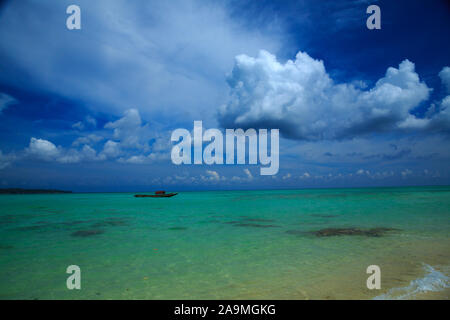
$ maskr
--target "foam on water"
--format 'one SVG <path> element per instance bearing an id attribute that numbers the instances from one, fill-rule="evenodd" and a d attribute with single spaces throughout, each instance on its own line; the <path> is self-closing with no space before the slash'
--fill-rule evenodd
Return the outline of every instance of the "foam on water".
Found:
<path id="1" fill-rule="evenodd" d="M 448 276 L 441 272 L 435 269 L 431 265 L 424 264 L 424 268 L 426 272 L 425 276 L 421 278 L 416 279 L 410 282 L 408 286 L 400 288 L 394 288 L 390 290 L 386 293 L 378 296 L 373 299 L 376 300 L 391 300 L 395 299 L 399 300 L 408 299 L 413 299 L 416 295 L 421 293 L 442 291 L 443 290 L 450 287 L 450 280 Z"/>

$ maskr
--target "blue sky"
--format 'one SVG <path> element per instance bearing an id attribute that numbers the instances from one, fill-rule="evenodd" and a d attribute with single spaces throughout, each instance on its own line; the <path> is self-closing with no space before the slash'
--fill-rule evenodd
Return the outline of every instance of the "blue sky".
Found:
<path id="1" fill-rule="evenodd" d="M 62 188 L 77 191 L 136 191 L 157 189 L 180 190 L 430 185 L 450 183 L 450 42 L 450 5 L 446 1 L 134 1 L 4 1 L 0 8 L 0 187 Z M 280 128 L 280 170 L 276 176 L 259 176 L 259 165 L 172 165 L 170 134 L 176 128 L 192 129 L 194 120 L 202 120 L 205 128 Z M 67 30 L 66 9 L 72 3 L 81 7 L 82 30 Z M 381 30 L 368 30 L 366 9 L 371 3 L 381 7 Z"/>

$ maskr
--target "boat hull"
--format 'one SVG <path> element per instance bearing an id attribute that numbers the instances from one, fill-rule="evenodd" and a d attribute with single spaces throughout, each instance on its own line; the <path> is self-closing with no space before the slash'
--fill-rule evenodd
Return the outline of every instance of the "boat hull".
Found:
<path id="1" fill-rule="evenodd" d="M 166 194 L 161 194 L 149 195 L 139 194 L 133 196 L 135 197 L 142 197 L 159 198 L 165 198 L 172 197 L 178 194 L 179 193 L 170 193 Z"/>

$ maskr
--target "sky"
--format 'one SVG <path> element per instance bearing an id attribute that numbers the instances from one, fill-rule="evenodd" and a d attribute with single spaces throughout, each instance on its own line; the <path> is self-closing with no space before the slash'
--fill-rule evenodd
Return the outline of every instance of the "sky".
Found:
<path id="1" fill-rule="evenodd" d="M 199 1 L 195 0 L 151 1 L 22 0 L 0 2 L 0 188 L 56 188 L 84 192 L 106 191 L 193 190 L 405 186 L 450 184 L 450 6 L 449 1 L 267 1 Z M 276 175 L 260 176 L 261 164 L 219 165 L 174 165 L 171 160 L 171 132 L 180 127 L 192 132 L 194 122 L 200 119 L 205 129 L 280 129 L 279 171 Z M 81 30 L 66 28 L 67 6 L 77 4 L 81 10 Z M 366 28 L 367 7 L 374 4 L 381 8 L 381 30 Z"/>

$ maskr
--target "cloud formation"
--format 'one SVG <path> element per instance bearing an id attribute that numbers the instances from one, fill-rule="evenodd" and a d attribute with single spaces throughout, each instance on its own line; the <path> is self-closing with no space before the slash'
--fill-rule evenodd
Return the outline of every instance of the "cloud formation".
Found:
<path id="1" fill-rule="evenodd" d="M 402 130 L 418 130 L 434 128 L 448 129 L 448 101 L 444 99 L 440 111 L 428 118 L 418 118 L 411 113 L 415 108 L 428 99 L 431 89 L 419 77 L 412 62 L 408 60 L 402 61 L 397 68 L 389 67 L 384 77 L 380 78 L 372 88 L 364 89 L 352 83 L 335 83 L 328 74 L 322 61 L 314 59 L 304 52 L 298 52 L 295 61 L 289 60 L 284 64 L 279 62 L 274 55 L 262 50 L 256 58 L 245 55 L 236 56 L 234 67 L 227 80 L 232 92 L 228 103 L 222 106 L 217 118 L 224 128 L 279 128 L 284 137 L 299 140 L 330 140 L 355 137 L 369 133 Z M 448 69 L 444 68 L 440 75 L 445 84 L 448 76 Z"/>
<path id="2" fill-rule="evenodd" d="M 112 160 L 122 163 L 137 164 L 152 163 L 163 160 L 169 160 L 170 150 L 171 146 L 168 132 L 160 132 L 157 134 L 151 132 L 148 124 L 144 124 L 137 109 L 130 109 L 125 111 L 124 116 L 115 121 L 110 122 L 105 125 L 103 130 L 96 131 L 96 134 L 92 133 L 85 133 L 74 140 L 69 147 L 57 145 L 50 141 L 42 138 L 31 137 L 28 146 L 17 154 L 11 153 L 5 154 L 0 151 L 0 170 L 5 168 L 14 162 L 23 159 L 28 159 L 69 164 L 83 162 Z M 89 116 L 85 118 L 93 125 L 96 123 L 95 119 Z"/>
<path id="3" fill-rule="evenodd" d="M 0 149 L 0 170 L 1 170 L 11 165 L 14 160 L 15 160 L 15 155 L 13 154 L 4 154 Z"/>
<path id="4" fill-rule="evenodd" d="M 17 102 L 16 99 L 9 95 L 4 93 L 0 93 L 0 113 L 1 115 L 2 111 L 11 105 Z"/>
<path id="5" fill-rule="evenodd" d="M 2 9 L 0 23 L 0 84 L 5 83 L 12 87 L 22 88 L 25 84 L 29 90 L 48 92 L 84 103 L 93 111 L 119 115 L 131 106 L 138 106 L 141 115 L 182 120 L 190 113 L 214 116 L 211 106 L 224 96 L 226 86 L 222 77 L 232 66 L 234 56 L 241 53 L 256 54 L 261 47 L 276 51 L 282 45 L 270 30 L 252 29 L 234 20 L 226 3 L 195 0 L 151 1 L 116 1 L 100 0 L 96 1 L 80 0 L 76 3 L 81 7 L 82 29 L 75 31 L 68 31 L 65 24 L 67 2 L 47 0 L 35 1 L 8 1 Z M 84 127 L 82 122 L 75 127 Z M 21 16 L 26 12 L 26 20 Z"/>
<path id="6" fill-rule="evenodd" d="M 144 149 L 148 149 L 148 141 L 150 136 L 148 124 L 143 124 L 139 111 L 136 109 L 130 109 L 125 111 L 123 117 L 113 122 L 110 122 L 105 125 L 104 128 L 109 129 L 113 129 L 113 138 L 120 141 L 122 146 L 128 148 Z"/>
<path id="7" fill-rule="evenodd" d="M 59 156 L 61 151 L 56 146 L 56 145 L 49 141 L 48 140 L 31 137 L 29 145 L 26 151 L 31 155 L 35 156 L 38 158 L 45 160 L 50 160 L 55 159 Z"/>
<path id="8" fill-rule="evenodd" d="M 445 87 L 448 93 L 450 93 L 450 67 L 445 67 L 440 71 L 439 75 L 443 84 Z"/>
<path id="9" fill-rule="evenodd" d="M 79 149 L 72 148 L 68 149 L 56 145 L 50 141 L 44 139 L 32 137 L 30 140 L 29 145 L 20 155 L 15 157 L 15 160 L 26 157 L 38 160 L 53 162 L 52 161 L 63 163 L 77 163 L 83 161 L 105 160 L 106 156 L 103 154 L 97 155 L 97 152 L 93 148 L 88 145 L 84 145 Z"/>

